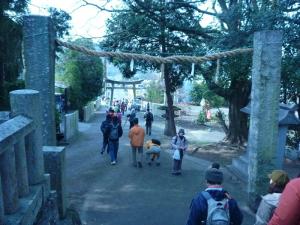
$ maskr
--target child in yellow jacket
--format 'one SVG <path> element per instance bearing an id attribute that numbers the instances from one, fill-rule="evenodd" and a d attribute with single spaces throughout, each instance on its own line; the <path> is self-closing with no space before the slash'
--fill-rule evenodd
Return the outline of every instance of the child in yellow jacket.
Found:
<path id="1" fill-rule="evenodd" d="M 146 154 L 146 160 L 149 166 L 153 165 L 152 164 L 152 160 L 153 162 L 155 161 L 157 166 L 161 165 L 160 164 L 160 153 L 161 149 L 160 145 L 161 145 L 160 141 L 155 139 L 150 139 L 152 140 L 148 140 L 145 144 Z"/>

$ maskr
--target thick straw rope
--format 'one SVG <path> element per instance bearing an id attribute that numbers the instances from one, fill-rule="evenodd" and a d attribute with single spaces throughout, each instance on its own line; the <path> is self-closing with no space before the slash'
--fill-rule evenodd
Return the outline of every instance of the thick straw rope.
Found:
<path id="1" fill-rule="evenodd" d="M 56 43 L 61 46 L 63 46 L 72 50 L 79 51 L 88 55 L 102 57 L 114 57 L 126 60 L 143 60 L 160 64 L 173 63 L 201 63 L 207 61 L 217 60 L 225 57 L 229 57 L 234 56 L 240 54 L 253 52 L 253 48 L 238 49 L 209 55 L 200 57 L 190 56 L 178 56 L 162 57 L 154 56 L 143 54 L 128 53 L 118 52 L 102 52 L 88 49 L 88 48 L 71 44 L 60 40 L 56 39 Z"/>

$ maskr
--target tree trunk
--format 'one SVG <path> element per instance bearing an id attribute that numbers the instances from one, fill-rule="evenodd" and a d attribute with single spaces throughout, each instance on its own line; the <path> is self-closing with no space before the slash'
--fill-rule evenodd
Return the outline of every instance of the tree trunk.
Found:
<path id="1" fill-rule="evenodd" d="M 169 71 L 167 68 L 167 66 L 165 66 L 164 74 L 165 86 L 166 91 L 166 95 L 168 110 L 166 110 L 166 113 L 164 135 L 169 136 L 175 136 L 176 134 L 176 127 L 174 118 L 175 118 L 174 114 L 173 103 L 173 98 L 170 87 L 171 86 L 170 81 Z"/>
<path id="2" fill-rule="evenodd" d="M 247 140 L 248 136 L 248 115 L 240 111 L 240 109 L 246 106 L 249 100 L 248 99 L 248 94 L 247 94 L 241 90 L 237 90 L 233 91 L 231 97 L 230 95 L 229 104 L 229 131 L 226 139 L 231 142 L 229 143 L 241 145 Z"/>

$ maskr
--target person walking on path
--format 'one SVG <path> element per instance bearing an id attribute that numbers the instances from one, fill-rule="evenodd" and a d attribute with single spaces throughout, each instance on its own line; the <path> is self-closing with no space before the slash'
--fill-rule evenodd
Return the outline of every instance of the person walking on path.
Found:
<path id="1" fill-rule="evenodd" d="M 134 126 L 130 129 L 128 136 L 130 140 L 130 142 L 132 149 L 132 162 L 134 167 L 137 167 L 142 168 L 142 167 L 143 147 L 144 143 L 145 132 L 143 128 L 138 125 L 138 118 L 134 118 L 133 123 Z M 138 158 L 137 156 L 138 154 Z"/>
<path id="2" fill-rule="evenodd" d="M 118 119 L 119 124 L 122 125 L 122 114 L 120 110 L 121 109 L 118 109 L 116 115 Z"/>
<path id="3" fill-rule="evenodd" d="M 268 225 L 300 225 L 300 210 L 299 212 L 300 206 L 300 178 L 296 178 L 292 180 L 291 180 L 286 186 L 280 198 L 278 206 L 275 211 Z"/>
<path id="4" fill-rule="evenodd" d="M 187 150 L 188 146 L 188 142 L 184 135 L 185 135 L 184 129 L 179 129 L 178 135 L 174 136 L 172 139 L 171 146 L 174 151 L 173 160 L 173 170 L 172 174 L 175 175 L 180 175 L 181 173 L 182 163 L 184 152 Z"/>
<path id="5" fill-rule="evenodd" d="M 281 194 L 289 180 L 288 174 L 285 171 L 281 170 L 275 170 L 268 176 L 270 179 L 270 183 L 269 187 L 268 194 L 267 194 L 263 196 L 256 213 L 256 220 L 255 225 L 267 225 L 271 218 L 274 212 L 277 207 Z"/>
<path id="6" fill-rule="evenodd" d="M 146 128 L 146 134 L 150 136 L 151 135 L 151 131 L 152 125 L 154 118 L 153 120 L 153 115 L 149 108 L 147 108 L 147 112 L 144 114 L 144 118 L 146 122 L 145 124 Z"/>
<path id="7" fill-rule="evenodd" d="M 160 164 L 160 158 L 161 146 L 160 148 L 161 142 L 159 140 L 155 139 L 150 139 L 152 140 L 147 141 L 145 145 L 146 149 L 146 160 L 149 166 L 153 165 L 152 164 L 152 160 L 153 162 L 155 161 L 157 166 L 161 165 Z"/>
<path id="8" fill-rule="evenodd" d="M 113 119 L 112 123 L 110 124 L 109 131 L 108 139 L 109 141 L 108 147 L 111 160 L 111 165 L 115 165 L 117 161 L 117 157 L 119 145 L 119 138 L 123 135 L 123 131 L 122 127 L 119 123 L 117 116 L 114 116 Z"/>
<path id="9" fill-rule="evenodd" d="M 127 117 L 129 121 L 130 124 L 129 129 L 131 129 L 134 125 L 134 123 L 133 122 L 136 117 L 135 109 L 132 109 L 130 114 L 127 115 Z"/>
<path id="10" fill-rule="evenodd" d="M 109 129 L 112 119 L 111 121 L 111 116 L 112 115 L 108 114 L 107 113 L 106 118 L 101 124 L 101 127 L 100 128 L 103 135 L 103 142 L 101 152 L 102 155 L 105 151 L 107 148 L 107 153 L 108 151 L 107 146 L 108 148 L 108 141 Z"/>
<path id="11" fill-rule="evenodd" d="M 223 224 L 238 225 L 242 224 L 243 216 L 240 210 L 236 201 L 225 191 L 221 185 L 223 181 L 223 172 L 219 169 L 213 168 L 209 168 L 205 174 L 205 179 L 207 183 L 207 188 L 203 191 L 197 194 L 193 199 L 190 206 L 190 211 L 188 219 L 186 225 L 192 225 L 213 224 L 213 221 L 217 222 L 216 216 L 224 217 L 222 218 Z M 220 223 L 215 223 L 216 224 Z"/>

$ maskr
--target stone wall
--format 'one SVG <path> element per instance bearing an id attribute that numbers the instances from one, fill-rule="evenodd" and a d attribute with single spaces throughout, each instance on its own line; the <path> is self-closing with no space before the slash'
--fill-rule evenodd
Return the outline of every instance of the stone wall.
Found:
<path id="1" fill-rule="evenodd" d="M 96 111 L 100 110 L 101 106 L 101 99 L 97 99 L 94 104 L 95 104 L 95 110 L 98 110 Z"/>
<path id="2" fill-rule="evenodd" d="M 92 102 L 90 102 L 83 108 L 84 114 L 83 118 L 84 122 L 88 122 L 92 117 L 94 114 L 95 110 L 94 103 Z"/>
<path id="3" fill-rule="evenodd" d="M 78 111 L 74 111 L 73 113 L 66 114 L 64 117 L 64 134 L 65 140 L 68 140 L 73 137 L 78 133 L 78 126 L 79 116 Z"/>

